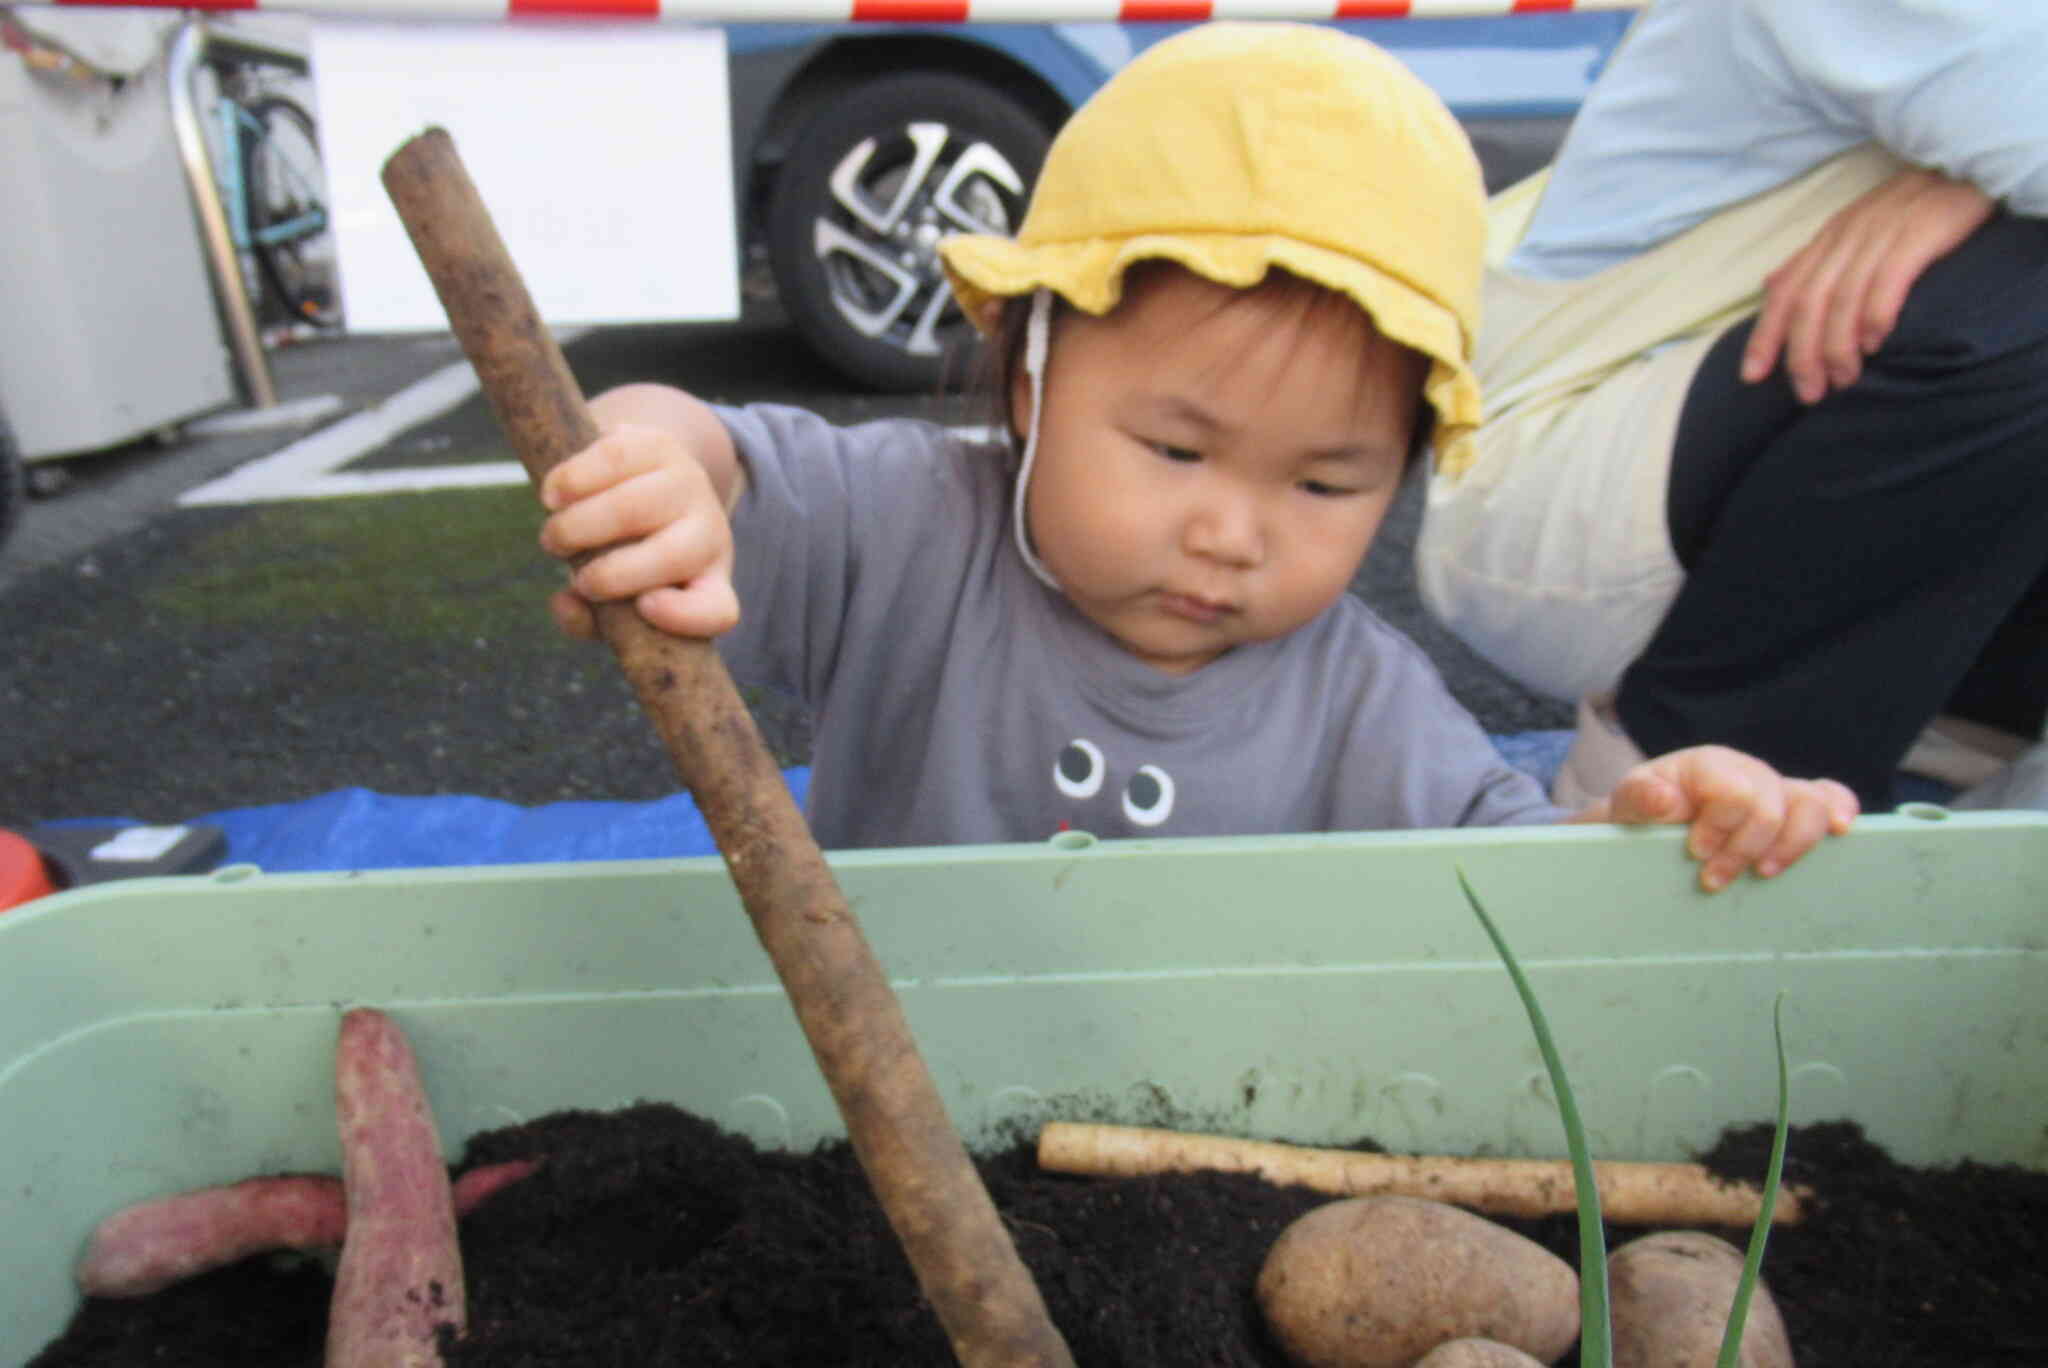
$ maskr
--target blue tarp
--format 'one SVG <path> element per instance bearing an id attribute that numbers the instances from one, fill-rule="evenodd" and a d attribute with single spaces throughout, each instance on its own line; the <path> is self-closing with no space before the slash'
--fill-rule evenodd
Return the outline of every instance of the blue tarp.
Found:
<path id="1" fill-rule="evenodd" d="M 683 792 L 648 801 L 563 802 L 530 807 L 466 795 L 398 796 L 347 787 L 295 802 L 231 809 L 186 819 L 189 826 L 217 828 L 226 839 L 225 863 L 251 864 L 273 873 L 610 860 L 716 855 L 716 845 L 689 795 Z M 1550 787 L 1573 733 L 1553 730 L 1493 735 L 1493 742 L 1506 760 Z M 1947 802 L 1953 791 L 1936 781 L 1901 775 L 1901 799 Z M 119 828 L 140 823 L 133 817 L 57 821 L 29 833 L 33 840 L 40 833 L 68 828 Z M 807 766 L 783 771 L 797 804 L 803 804 L 810 775 Z M 154 872 L 137 867 L 117 870 L 119 875 Z"/>
<path id="2" fill-rule="evenodd" d="M 713 855 L 717 848 L 691 798 L 683 793 L 645 802 L 567 802 L 528 807 L 476 796 L 402 797 L 352 787 L 289 803 L 227 810 L 194 819 L 222 828 L 228 840 L 228 862 L 253 864 L 270 872 L 396 868 Z M 1571 738 L 1568 731 L 1539 731 L 1494 737 L 1505 759 L 1549 784 Z M 800 806 L 810 777 L 808 767 L 786 769 L 785 777 Z"/>
<path id="3" fill-rule="evenodd" d="M 527 807 L 489 798 L 461 795 L 399 796 L 346 787 L 295 802 L 232 809 L 188 818 L 188 824 L 220 828 L 228 843 L 224 863 L 250 864 L 273 873 L 659 858 L 717 854 L 717 848 L 691 798 L 685 792 L 650 801 L 565 802 Z M 1567 731 L 1538 731 L 1494 737 L 1505 759 L 1549 785 L 1572 735 Z M 783 771 L 798 805 L 803 803 L 809 778 L 807 766 Z M 52 826 L 116 826 L 136 822 L 135 818 L 104 818 Z"/>
<path id="4" fill-rule="evenodd" d="M 197 819 L 222 828 L 228 840 L 228 863 L 251 863 L 267 871 L 352 870 L 561 861 L 587 861 L 717 854 L 716 845 L 687 792 L 642 802 L 564 802 L 528 807 L 473 795 L 395 796 L 349 787 L 296 802 L 228 810 Z M 793 768 L 784 775 L 799 805 L 804 801 L 809 769 Z"/>

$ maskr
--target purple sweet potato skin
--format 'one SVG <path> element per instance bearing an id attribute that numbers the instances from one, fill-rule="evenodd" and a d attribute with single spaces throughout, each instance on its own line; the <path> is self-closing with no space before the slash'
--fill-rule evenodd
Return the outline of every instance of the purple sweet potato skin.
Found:
<path id="1" fill-rule="evenodd" d="M 456 1234 L 453 1198 L 432 1114 L 410 1045 L 396 1023 L 376 1009 L 357 1008 L 343 1015 L 336 1052 L 336 1101 L 348 1219 L 331 1302 L 325 1368 L 424 1368 L 441 1363 L 436 1332 L 444 1324 L 459 1334 L 466 1324 L 465 1291 Z"/>
<path id="2" fill-rule="evenodd" d="M 173 1283 L 266 1250 L 318 1248 L 342 1242 L 347 1216 L 339 1182 L 322 1175 L 277 1175 L 174 1195 L 128 1206 L 108 1217 L 96 1228 L 76 1273 L 81 1292 L 94 1297 L 130 1297 L 147 1295 Z"/>
<path id="3" fill-rule="evenodd" d="M 479 1166 L 453 1181 L 453 1200 L 457 1216 L 467 1215 L 502 1189 L 527 1177 L 541 1165 L 539 1159 L 520 1159 Z"/>
<path id="4" fill-rule="evenodd" d="M 148 1295 L 179 1281 L 266 1251 L 331 1247 L 343 1243 L 348 1219 L 342 1180 L 322 1173 L 263 1176 L 136 1203 L 111 1214 L 96 1227 L 76 1274 L 80 1292 L 91 1297 L 124 1298 Z M 467 1214 L 497 1192 L 531 1174 L 540 1161 L 528 1159 L 481 1166 L 454 1180 L 453 1199 L 457 1216 Z"/>

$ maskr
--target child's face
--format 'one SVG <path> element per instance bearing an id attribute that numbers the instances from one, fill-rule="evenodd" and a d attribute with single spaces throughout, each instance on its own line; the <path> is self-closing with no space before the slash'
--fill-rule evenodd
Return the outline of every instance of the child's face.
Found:
<path id="1" fill-rule="evenodd" d="M 1070 311 L 1055 328 L 1045 376 L 1045 410 L 1025 512 L 1040 559 L 1079 610 L 1142 660 L 1169 674 L 1191 673 L 1236 645 L 1278 638 L 1308 623 L 1346 591 L 1401 484 L 1418 415 L 1423 358 L 1377 334 L 1362 311 L 1344 298 L 1293 282 L 1248 292 L 1229 290 L 1177 268 L 1136 274 L 1119 306 L 1103 319 Z M 1028 423 L 1027 381 L 1012 407 Z"/>

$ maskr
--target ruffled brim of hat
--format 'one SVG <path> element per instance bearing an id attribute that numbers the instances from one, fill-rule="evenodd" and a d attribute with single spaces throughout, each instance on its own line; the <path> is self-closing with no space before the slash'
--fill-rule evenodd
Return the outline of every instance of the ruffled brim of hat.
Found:
<path id="1" fill-rule="evenodd" d="M 1455 477 L 1470 461 L 1471 434 L 1480 420 L 1481 398 L 1478 383 L 1464 359 L 1469 346 L 1452 311 L 1395 277 L 1353 257 L 1282 235 L 1187 232 L 1032 244 L 993 235 L 956 235 L 941 241 L 940 252 L 957 300 L 976 328 L 987 333 L 1004 301 L 1047 287 L 1084 312 L 1102 316 L 1120 300 L 1125 271 L 1140 260 L 1167 259 L 1228 288 L 1249 288 L 1275 266 L 1349 296 L 1365 309 L 1383 335 L 1431 358 L 1423 394 L 1437 415 L 1433 444 L 1437 470 Z"/>

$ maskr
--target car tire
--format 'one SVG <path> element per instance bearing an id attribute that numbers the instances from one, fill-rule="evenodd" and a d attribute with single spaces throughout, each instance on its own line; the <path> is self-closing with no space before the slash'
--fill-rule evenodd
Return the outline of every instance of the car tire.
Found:
<path id="1" fill-rule="evenodd" d="M 972 329 L 952 301 L 935 249 L 939 236 L 950 231 L 1015 232 L 1050 140 L 1050 130 L 1021 103 L 986 83 L 945 73 L 911 73 L 874 80 L 822 105 L 794 141 L 775 185 L 768 210 L 768 246 L 778 295 L 791 322 L 829 364 L 863 385 L 890 392 L 933 392 L 964 377 L 974 342 Z"/>

